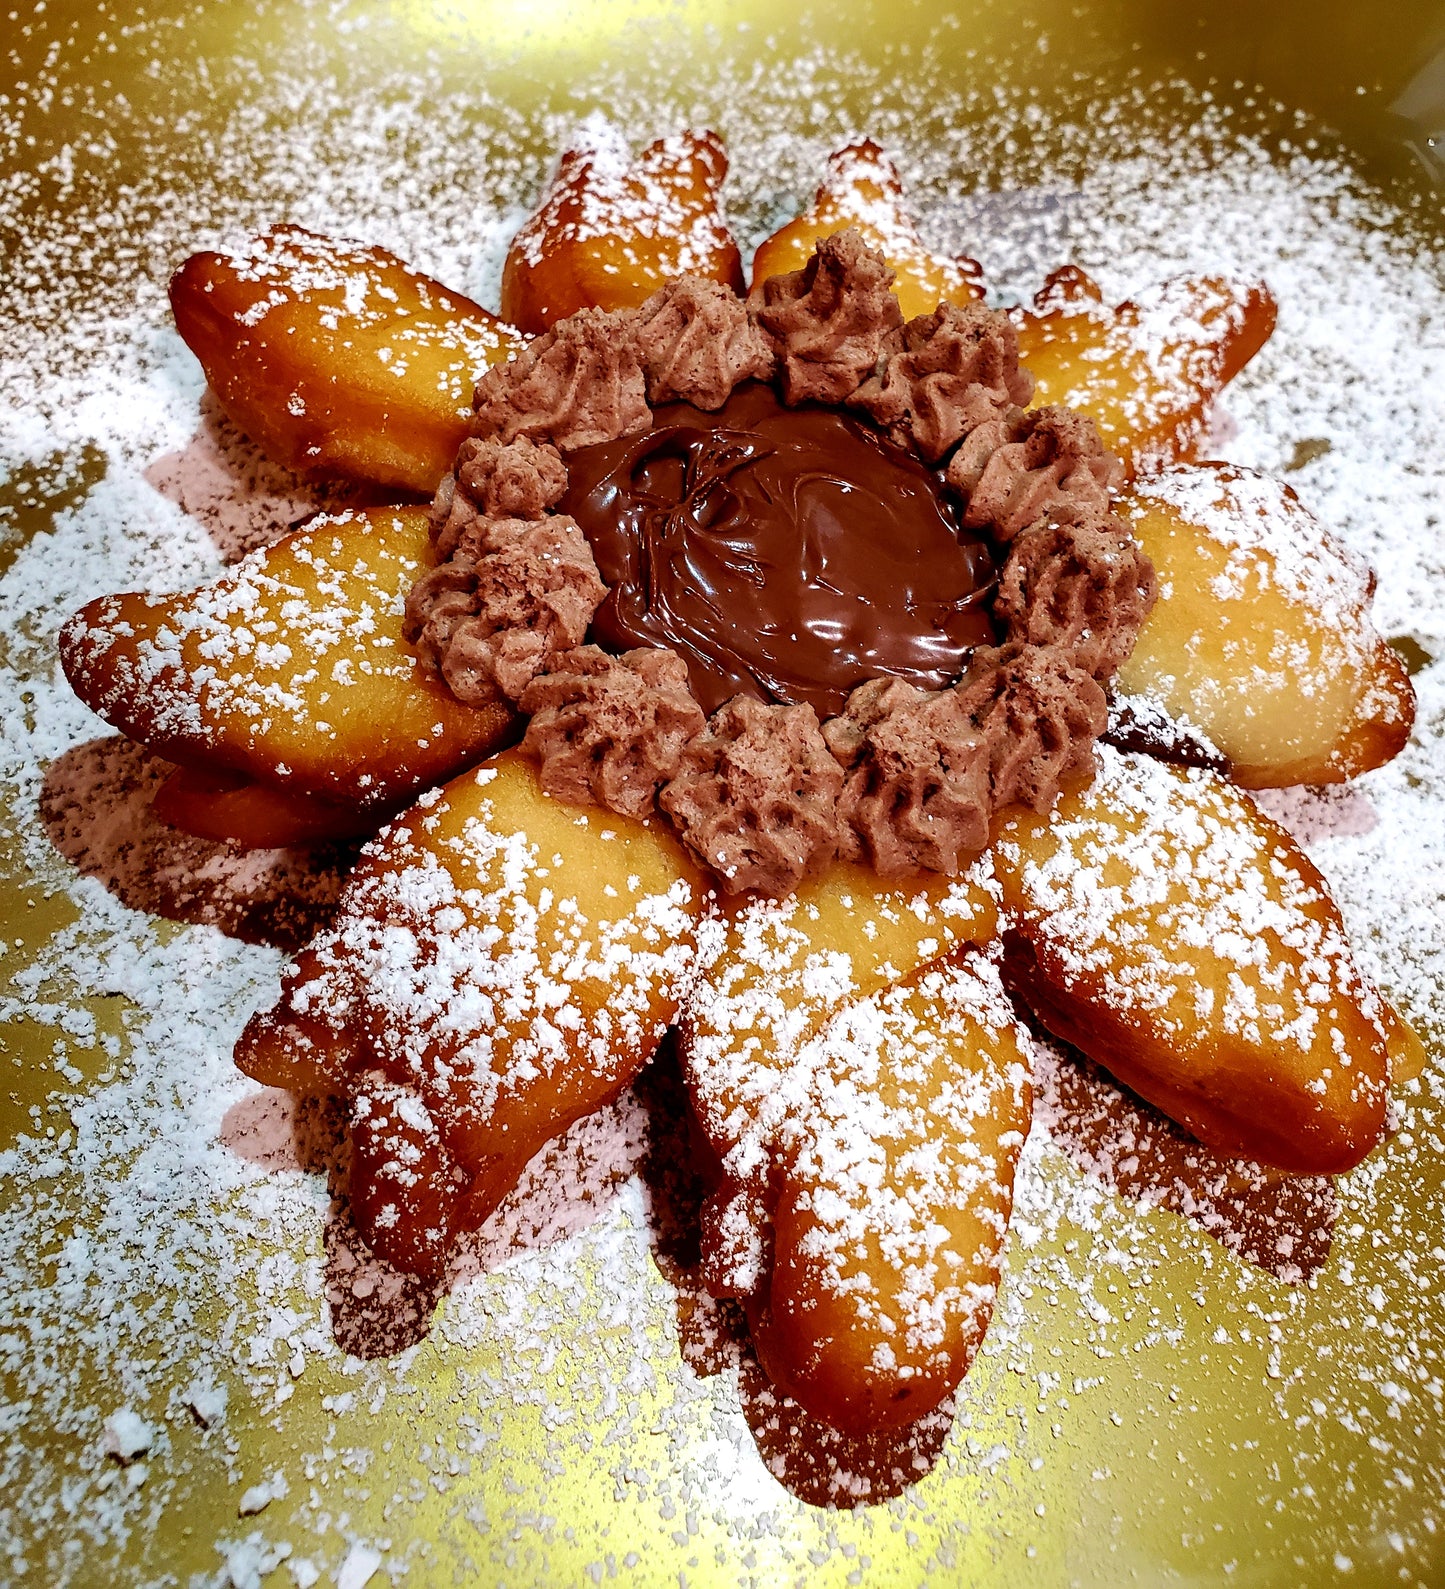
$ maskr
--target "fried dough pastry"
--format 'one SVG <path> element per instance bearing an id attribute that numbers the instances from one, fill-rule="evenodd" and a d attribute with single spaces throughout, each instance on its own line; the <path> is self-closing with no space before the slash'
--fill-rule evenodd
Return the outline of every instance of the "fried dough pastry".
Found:
<path id="1" fill-rule="evenodd" d="M 720 189 L 729 164 L 721 140 L 711 132 L 688 131 L 650 143 L 632 162 L 620 142 L 598 143 L 566 150 L 539 207 L 514 237 L 505 262 L 501 293 L 502 317 L 528 333 L 538 334 L 584 307 L 612 310 L 637 307 L 666 282 L 685 272 L 707 277 L 740 292 L 743 286 L 740 253 L 720 207 Z"/>
<path id="2" fill-rule="evenodd" d="M 118 595 L 92 601 L 67 623 L 60 637 L 61 664 L 78 697 L 121 731 L 176 763 L 229 770 L 275 789 L 365 811 L 389 808 L 494 750 L 512 732 L 514 717 L 507 706 L 466 707 L 439 681 L 425 677 L 402 635 L 404 601 L 417 577 L 434 562 L 425 509 L 395 509 L 323 517 L 236 565 L 202 590 L 176 596 Z"/>
<path id="3" fill-rule="evenodd" d="M 1423 1041 L 1408 1021 L 1397 1012 L 1391 1004 L 1381 998 L 1380 1009 L 1387 1045 L 1391 1088 L 1398 1088 L 1418 1078 L 1423 1072 L 1428 1060 L 1428 1055 Z"/>
<path id="4" fill-rule="evenodd" d="M 1277 307 L 1266 285 L 1219 277 L 1177 277 L 1114 307 L 1105 306 L 1099 286 L 1072 265 L 1052 274 L 1036 297 L 1033 310 L 1015 310 L 1021 361 L 1035 379 L 1032 406 L 1061 405 L 1082 409 L 1094 418 L 1106 446 L 1123 459 L 1131 472 L 1143 472 L 1193 458 L 1208 432 L 1210 409 L 1219 392 L 1255 355 L 1273 332 Z"/>
<path id="5" fill-rule="evenodd" d="M 983 298 L 982 271 L 975 261 L 936 253 L 926 248 L 904 199 L 902 181 L 891 158 L 873 140 L 861 140 L 830 155 L 823 180 L 809 209 L 763 242 L 754 255 L 752 289 L 770 277 L 803 269 L 808 263 L 819 240 L 849 228 L 857 229 L 869 245 L 881 251 L 895 276 L 894 291 L 905 319 L 931 313 L 945 300 L 958 306 Z"/>
<path id="6" fill-rule="evenodd" d="M 248 850 L 307 846 L 341 839 L 365 837 L 377 830 L 379 813 L 264 784 L 223 768 L 199 766 L 176 767 L 155 792 L 151 810 L 161 823 L 194 836 Z"/>
<path id="7" fill-rule="evenodd" d="M 1388 1039 L 1378 996 L 1355 968 L 1341 918 L 1318 872 L 1286 832 L 1222 777 L 1204 770 L 1176 768 L 1102 746 L 1096 782 L 1065 796 L 1046 817 L 1021 810 L 1003 824 L 992 853 L 1002 896 L 1007 980 L 1052 1033 L 1077 1047 L 1216 1151 L 1304 1173 L 1335 1174 L 1352 1168 L 1382 1139 L 1389 1074 Z"/>
<path id="8" fill-rule="evenodd" d="M 357 1222 L 371 1246 L 400 1269 L 423 1274 L 439 1270 L 456 1233 L 480 1224 L 547 1140 L 612 1098 L 650 1058 L 689 987 L 707 887 L 681 847 L 663 827 L 553 802 L 541 793 L 532 764 L 512 751 L 425 797 L 368 845 L 346 886 L 335 923 L 306 949 L 287 973 L 278 1005 L 252 1018 L 235 1050 L 239 1068 L 266 1085 L 343 1094 L 353 1100 L 352 1203 Z"/>
<path id="9" fill-rule="evenodd" d="M 925 1414 L 962 1379 L 987 1323 L 1008 1214 L 1014 1163 L 1028 1125 L 1028 1088 L 1019 1037 L 994 973 L 976 958 L 932 972 L 929 966 L 994 938 L 997 914 L 986 862 L 955 881 L 936 877 L 891 884 L 856 863 L 839 863 L 785 900 L 746 899 L 725 916 L 725 936 L 689 1000 L 681 1025 L 682 1072 L 716 1180 L 703 1219 L 704 1274 L 711 1291 L 746 1299 L 757 1348 L 769 1374 L 809 1411 L 840 1428 L 860 1430 L 904 1424 Z"/>
<path id="10" fill-rule="evenodd" d="M 992 1311 L 1017 1159 L 1028 1130 L 1031 1102 L 1028 1043 L 990 963 L 978 953 L 968 953 L 848 1006 L 776 1078 L 775 1101 L 784 1112 L 772 1141 L 771 1263 L 746 1305 L 758 1354 L 770 1376 L 812 1414 L 851 1433 L 904 1425 L 931 1411 L 960 1382 L 981 1342 Z"/>
<path id="11" fill-rule="evenodd" d="M 1246 788 L 1342 782 L 1392 759 L 1404 747 L 1414 719 L 1414 694 L 1406 668 L 1368 620 L 1374 575 L 1320 525 L 1289 488 L 1246 469 L 1214 464 L 1170 471 L 1139 485 L 1119 508 L 1157 569 L 1160 597 L 1115 680 L 1118 690 L 1158 701 L 1174 719 L 1198 729 L 1225 755 L 1231 780 Z"/>
<path id="12" fill-rule="evenodd" d="M 828 871 L 783 899 L 745 898 L 724 915 L 722 944 L 710 959 L 682 1020 L 681 1059 L 694 1114 L 721 1170 L 722 1185 L 711 1201 L 704 1259 L 711 1285 L 721 1294 L 746 1294 L 757 1284 L 762 1258 L 760 1234 L 775 1137 L 784 1117 L 775 1112 L 786 1100 L 780 1086 L 800 1049 L 843 1007 L 907 978 L 963 944 L 986 945 L 994 936 L 997 919 L 993 885 L 986 862 L 954 880 L 931 876 L 902 883 L 884 881 L 865 866 L 837 861 Z"/>
<path id="13" fill-rule="evenodd" d="M 170 299 L 178 330 L 199 361 L 225 413 L 277 463 L 314 475 L 342 477 L 429 495 L 448 468 L 467 429 L 474 383 L 487 368 L 510 357 L 521 344 L 515 332 L 479 305 L 415 270 L 384 249 L 328 238 L 288 224 L 263 232 L 244 254 L 199 253 L 190 257 L 171 280 Z"/>

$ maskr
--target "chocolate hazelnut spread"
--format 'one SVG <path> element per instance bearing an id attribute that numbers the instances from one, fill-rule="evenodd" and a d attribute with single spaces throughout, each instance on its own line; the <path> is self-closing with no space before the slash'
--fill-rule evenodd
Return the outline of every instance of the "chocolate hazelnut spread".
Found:
<path id="1" fill-rule="evenodd" d="M 681 403 L 660 406 L 646 431 L 568 454 L 569 488 L 559 508 L 582 526 L 610 592 L 594 618 L 593 633 L 610 650 L 669 645 L 686 659 L 692 690 L 709 713 L 736 695 L 812 705 L 822 717 L 840 711 L 853 688 L 880 674 L 936 689 L 958 676 L 972 647 L 995 640 L 988 599 L 996 579 L 993 559 L 984 537 L 963 529 L 937 475 L 851 415 L 820 407 L 785 408 L 769 386 L 746 382 L 716 414 Z"/>

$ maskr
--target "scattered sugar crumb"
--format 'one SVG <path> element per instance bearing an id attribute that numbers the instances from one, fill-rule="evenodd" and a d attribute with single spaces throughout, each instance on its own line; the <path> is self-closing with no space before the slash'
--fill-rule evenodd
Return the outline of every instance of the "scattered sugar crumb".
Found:
<path id="1" fill-rule="evenodd" d="M 337 1589 L 363 1589 L 383 1564 L 383 1555 L 368 1545 L 357 1542 L 352 1544 L 336 1576 Z"/>
<path id="2" fill-rule="evenodd" d="M 149 1450 L 154 1440 L 154 1431 L 148 1423 L 130 1408 L 122 1408 L 105 1420 L 105 1449 L 127 1466 Z"/>

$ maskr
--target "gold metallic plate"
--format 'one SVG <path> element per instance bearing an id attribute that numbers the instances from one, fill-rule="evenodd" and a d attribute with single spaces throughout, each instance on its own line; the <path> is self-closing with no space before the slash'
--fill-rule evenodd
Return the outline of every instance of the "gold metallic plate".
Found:
<path id="1" fill-rule="evenodd" d="M 1042 249 L 1106 236 L 1090 172 L 1142 150 L 1166 184 L 1185 131 L 1206 122 L 1277 174 L 1297 158 L 1357 166 L 1339 191 L 1369 195 L 1358 224 L 1440 279 L 1436 138 L 1445 127 L 1445 27 L 1437 5 L 1280 4 L 982 3 L 945 15 L 926 5 L 436 3 L 93 8 L 56 0 L 6 21 L 1 53 L 0 316 L 0 667 L 4 680 L 0 1050 L 0 1581 L 41 1583 L 774 1584 L 1438 1584 L 1445 1580 L 1445 1306 L 1440 1299 L 1441 945 L 1400 925 L 1442 913 L 1430 854 L 1395 902 L 1367 886 L 1369 844 L 1407 844 L 1441 816 L 1445 688 L 1434 645 L 1445 580 L 1422 538 L 1420 586 L 1435 608 L 1391 629 L 1420 673 L 1419 745 L 1345 810 L 1320 858 L 1360 892 L 1344 901 L 1355 931 L 1432 1049 L 1393 1139 L 1340 1188 L 1209 1179 L 1170 1132 L 1070 1065 L 1048 1067 L 1042 1092 L 1056 1129 L 1031 1145 L 997 1321 L 954 1412 L 904 1447 L 844 1448 L 779 1407 L 689 1270 L 687 1151 L 667 1070 L 567 1140 L 468 1255 L 469 1273 L 441 1300 L 365 1267 L 333 1202 L 337 1121 L 245 1083 L 228 1064 L 238 1027 L 272 993 L 281 955 L 334 898 L 336 871 L 257 870 L 159 834 L 144 812 L 156 769 L 70 702 L 53 664 L 55 627 L 108 578 L 179 587 L 215 567 L 217 520 L 172 505 L 220 489 L 172 471 L 203 411 L 199 379 L 168 325 L 163 283 L 185 252 L 282 218 L 375 237 L 464 289 L 483 293 L 567 126 L 600 110 L 635 138 L 691 120 L 716 125 L 734 150 L 736 215 L 754 240 L 805 197 L 827 148 L 871 130 L 901 151 L 932 224 L 994 228 L 1021 279 Z M 1134 253 L 1184 268 L 1211 245 L 1209 220 L 1177 239 L 1143 205 L 1110 221 Z M 1278 435 L 1303 490 L 1330 479 L 1315 435 Z M 305 511 L 306 487 L 264 477 L 278 513 Z M 1245 381 L 1246 435 L 1266 399 Z M 1095 218 L 1070 230 L 1074 193 Z"/>

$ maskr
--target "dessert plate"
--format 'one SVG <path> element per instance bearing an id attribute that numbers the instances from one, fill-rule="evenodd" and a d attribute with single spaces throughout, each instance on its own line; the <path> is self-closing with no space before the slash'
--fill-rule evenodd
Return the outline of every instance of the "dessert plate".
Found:
<path id="1" fill-rule="evenodd" d="M 1342 18 L 1327 73 L 1317 26 L 1291 54 L 1253 17 L 1235 29 L 1049 4 L 957 16 L 752 6 L 261 8 L 243 21 L 168 5 L 125 23 L 57 3 L 19 22 L 8 84 L 0 440 L 4 1013 L 0 1131 L 2 1577 L 46 1582 L 435 1583 L 1434 1583 L 1445 1573 L 1445 1307 L 1438 1301 L 1445 862 L 1445 565 L 1437 528 L 1445 395 L 1445 245 L 1422 218 L 1408 146 L 1429 147 L 1429 8 L 1405 12 L 1388 45 Z M 1283 474 L 1331 529 L 1379 568 L 1376 621 L 1414 670 L 1420 718 L 1400 761 L 1348 787 L 1265 796 L 1331 880 L 1368 969 L 1427 1039 L 1427 1069 L 1397 1091 L 1398 1130 L 1341 1182 L 1258 1174 L 1215 1158 L 1068 1056 L 1042 1054 L 995 1324 L 952 1409 L 899 1437 L 847 1442 L 779 1401 L 697 1272 L 697 1188 L 676 1063 L 664 1056 L 633 1090 L 543 1154 L 441 1287 L 372 1266 L 338 1213 L 340 1121 L 238 1075 L 230 1050 L 248 1015 L 273 1001 L 282 958 L 326 918 L 351 853 L 233 852 L 157 825 L 148 800 L 166 769 L 87 715 L 57 677 L 53 637 L 78 603 L 117 589 L 181 590 L 314 507 L 367 505 L 269 466 L 222 420 L 167 317 L 164 282 L 183 257 L 283 220 L 387 246 L 481 303 L 496 305 L 506 244 L 578 123 L 595 138 L 640 141 L 692 124 L 717 126 L 734 162 L 725 195 L 745 250 L 806 204 L 830 149 L 871 133 L 901 158 L 929 242 L 980 258 L 996 302 L 1027 297 L 1055 265 L 1076 259 L 1118 300 L 1178 271 L 1234 270 L 1268 279 L 1282 307 L 1275 340 L 1228 395 L 1211 440 L 1227 460 Z M 1331 99 L 1340 59 L 1382 87 Z"/>

